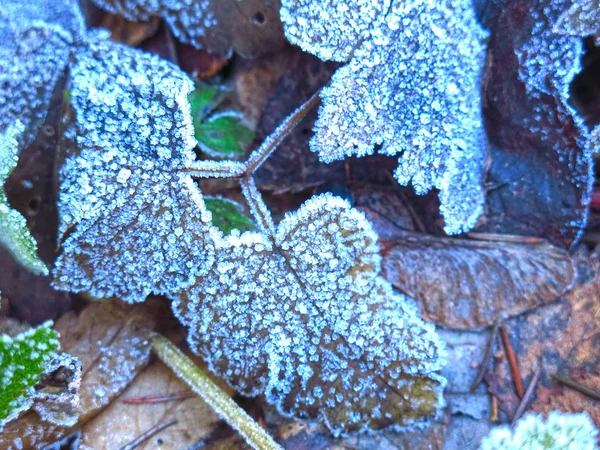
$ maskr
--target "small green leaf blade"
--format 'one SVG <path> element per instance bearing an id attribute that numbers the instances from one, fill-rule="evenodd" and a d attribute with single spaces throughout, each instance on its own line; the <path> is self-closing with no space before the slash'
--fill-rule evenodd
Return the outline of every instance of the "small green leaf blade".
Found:
<path id="1" fill-rule="evenodd" d="M 3 187 L 5 182 L 16 166 L 18 161 L 18 137 L 23 131 L 22 123 L 18 122 L 0 135 L 0 242 L 15 258 L 19 263 L 36 274 L 48 275 L 48 269 L 37 255 L 37 245 L 27 226 L 26 219 L 17 211 L 10 207 Z"/>
<path id="2" fill-rule="evenodd" d="M 242 154 L 254 138 L 254 132 L 243 124 L 243 115 L 234 111 L 226 111 L 215 114 L 195 128 L 195 136 L 202 150 L 206 153 L 212 156 L 232 156 Z"/>
<path id="3" fill-rule="evenodd" d="M 236 229 L 242 232 L 255 230 L 255 225 L 253 221 L 244 214 L 242 206 L 236 202 L 222 197 L 204 197 L 206 207 L 212 214 L 212 223 L 225 234 L 230 234 L 232 230 Z"/>
<path id="4" fill-rule="evenodd" d="M 226 95 L 226 91 L 222 88 L 201 84 L 196 84 L 196 89 L 189 94 L 188 98 L 191 108 L 191 112 L 195 129 L 206 118 L 224 99 Z"/>
<path id="5" fill-rule="evenodd" d="M 38 382 L 48 363 L 56 357 L 56 352 L 59 348 L 58 333 L 51 328 L 53 322 L 46 322 L 38 327 L 28 330 L 13 337 L 6 335 L 0 336 L 0 431 L 5 423 L 14 418 L 22 411 L 27 410 L 31 403 L 30 399 L 34 393 L 33 388 Z"/>

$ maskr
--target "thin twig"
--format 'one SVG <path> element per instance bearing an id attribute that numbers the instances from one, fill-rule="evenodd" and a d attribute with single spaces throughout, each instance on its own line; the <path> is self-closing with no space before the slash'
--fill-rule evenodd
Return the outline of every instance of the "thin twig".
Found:
<path id="1" fill-rule="evenodd" d="M 491 241 L 506 242 L 524 244 L 541 244 L 547 242 L 543 239 L 538 237 L 530 236 L 524 236 L 505 234 L 485 233 L 471 232 L 467 233 L 467 237 L 471 239 L 478 240 Z"/>
<path id="2" fill-rule="evenodd" d="M 522 399 L 524 394 L 523 395 L 523 390 L 521 378 L 516 356 L 513 348 L 510 341 L 506 327 L 503 323 L 500 326 L 500 334 L 508 361 L 511 371 L 514 382 L 519 398 Z"/>
<path id="3" fill-rule="evenodd" d="M 498 400 L 496 396 L 492 394 L 491 408 L 490 421 L 493 422 L 497 422 L 498 420 Z"/>
<path id="4" fill-rule="evenodd" d="M 163 363 L 170 367 L 176 374 L 210 405 L 215 412 L 233 428 L 239 432 L 245 440 L 247 444 L 256 449 L 263 450 L 282 450 L 281 446 L 242 409 L 191 360 L 178 348 L 170 341 L 161 335 L 155 335 L 151 340 L 152 349 Z"/>
<path id="5" fill-rule="evenodd" d="M 253 178 L 248 176 L 240 179 L 240 184 L 242 189 L 242 193 L 247 201 L 250 211 L 261 231 L 272 239 L 274 239 L 276 228 L 269 209 L 266 205 L 262 196 L 255 183 Z"/>
<path id="6" fill-rule="evenodd" d="M 543 366 L 540 364 L 533 375 L 530 382 L 520 403 L 518 406 L 511 423 L 512 428 L 525 410 L 533 394 L 541 376 Z"/>
<path id="7" fill-rule="evenodd" d="M 177 420 L 173 419 L 173 420 L 155 426 L 145 432 L 140 436 L 126 445 L 119 450 L 133 450 L 141 444 L 156 434 L 165 429 L 177 423 Z"/>
<path id="8" fill-rule="evenodd" d="M 121 400 L 122 403 L 129 404 L 149 404 L 160 403 L 178 400 L 183 400 L 191 397 L 195 394 L 190 390 L 171 394 L 156 396 L 150 396 L 130 398 L 126 398 Z"/>
<path id="9" fill-rule="evenodd" d="M 490 335 L 485 351 L 483 359 L 481 363 L 477 374 L 470 388 L 470 392 L 474 392 L 479 385 L 482 381 L 485 374 L 486 374 L 489 363 L 493 353 L 494 344 L 497 338 L 500 325 L 500 321 L 496 321 L 491 331 Z"/>
<path id="10" fill-rule="evenodd" d="M 250 156 L 246 163 L 246 175 L 250 175 L 258 169 L 277 147 L 297 125 L 320 100 L 319 91 L 297 109 L 294 113 L 284 120 L 281 124 Z"/>
<path id="11" fill-rule="evenodd" d="M 600 392 L 594 390 L 580 383 L 568 378 L 557 375 L 551 372 L 550 377 L 555 380 L 587 396 L 595 399 L 600 401 Z"/>

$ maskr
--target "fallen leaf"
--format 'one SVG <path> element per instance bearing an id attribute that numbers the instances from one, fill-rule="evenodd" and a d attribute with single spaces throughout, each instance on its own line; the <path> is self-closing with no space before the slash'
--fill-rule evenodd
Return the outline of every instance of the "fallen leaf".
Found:
<path id="1" fill-rule="evenodd" d="M 111 39 L 135 47 L 141 44 L 142 42 L 156 34 L 160 25 L 160 20 L 156 17 L 151 17 L 147 22 L 134 22 L 126 20 L 123 16 L 106 13 L 95 15 L 95 18 L 99 19 L 97 24 L 93 25 L 108 29 L 111 34 Z"/>
<path id="2" fill-rule="evenodd" d="M 600 259 L 597 252 L 589 256 L 587 250 L 579 250 L 574 259 L 578 274 L 577 282 L 572 292 L 565 295 L 556 303 L 542 307 L 526 316 L 513 319 L 507 322 L 510 337 L 517 356 L 523 384 L 526 385 L 540 363 L 545 369 L 535 392 L 536 396 L 530 407 L 532 411 L 545 413 L 551 410 L 576 413 L 586 411 L 598 427 L 600 424 L 600 413 L 599 402 L 552 380 L 548 374 L 554 373 L 577 381 L 594 389 L 600 389 L 600 345 L 600 306 L 598 302 L 600 295 Z M 486 378 L 491 392 L 500 394 L 513 391 L 513 383 L 508 364 L 503 360 Z M 510 413 L 513 405 L 505 409 Z"/>
<path id="3" fill-rule="evenodd" d="M 137 448 L 144 450 L 159 448 L 163 450 L 189 448 L 207 437 L 222 420 L 196 393 L 187 399 L 159 403 L 131 405 L 121 402 L 122 399 L 158 395 L 167 395 L 187 390 L 188 386 L 176 376 L 174 372 L 159 361 L 155 361 L 136 377 L 132 384 L 105 410 L 82 428 L 81 443 L 93 449 L 104 448 L 121 448 L 155 426 L 173 420 L 178 422 L 156 434 Z M 231 394 L 231 388 L 224 388 Z M 221 381 L 221 386 L 226 385 Z"/>
<path id="4" fill-rule="evenodd" d="M 439 237 L 402 230 L 378 213 L 371 213 L 369 217 L 380 237 L 382 264 L 382 274 L 398 289 L 416 299 L 425 317 L 432 322 L 452 328 L 477 328 L 491 325 L 496 321 L 521 314 L 540 305 L 552 303 L 571 286 L 574 275 L 571 259 L 566 251 L 543 242 L 534 244 Z"/>
<path id="5" fill-rule="evenodd" d="M 42 421 L 36 413 L 30 412 L 6 426 L 4 432 L 0 434 L 0 448 L 9 450 L 44 446 L 63 438 L 82 425 L 88 422 L 111 403 L 129 384 L 148 363 L 150 352 L 149 340 L 157 317 L 165 313 L 160 301 L 148 301 L 144 304 L 131 306 L 119 302 L 107 303 L 94 303 L 85 308 L 78 317 L 73 311 L 64 315 L 56 322 L 55 329 L 60 333 L 60 342 L 62 350 L 76 357 L 81 361 L 83 373 L 80 390 L 80 402 L 75 412 L 78 416 L 77 424 L 69 427 Z"/>

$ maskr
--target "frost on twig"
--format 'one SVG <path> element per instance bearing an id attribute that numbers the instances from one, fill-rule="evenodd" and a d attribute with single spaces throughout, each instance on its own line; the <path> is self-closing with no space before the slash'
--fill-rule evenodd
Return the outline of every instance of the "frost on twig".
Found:
<path id="1" fill-rule="evenodd" d="M 47 275 L 49 270 L 37 255 L 37 244 L 27 227 L 26 219 L 17 211 L 10 207 L 3 187 L 5 182 L 16 166 L 18 161 L 18 138 L 23 130 L 21 123 L 17 122 L 6 129 L 0 136 L 0 244 L 10 251 L 10 252 L 20 264 L 35 273 Z"/>
<path id="2" fill-rule="evenodd" d="M 586 450 L 597 450 L 597 441 L 598 431 L 586 413 L 576 414 L 562 413 L 558 411 L 551 411 L 546 420 L 535 414 L 529 414 L 519 420 L 513 430 L 505 426 L 494 428 L 488 436 L 482 441 L 481 450 L 565 450 L 569 449 Z"/>
<path id="3" fill-rule="evenodd" d="M 60 171 L 59 211 L 62 252 L 56 262 L 54 274 L 56 287 L 75 292 L 86 291 L 97 297 L 118 296 L 129 302 L 142 301 L 150 293 L 166 293 L 184 288 L 211 266 L 214 256 L 214 241 L 219 239 L 217 230 L 212 225 L 198 188 L 189 176 L 180 172 L 193 165 L 195 141 L 187 97 L 193 86 L 192 82 L 173 65 L 155 56 L 109 41 L 91 41 L 87 50 L 79 52 L 73 65 L 71 98 L 75 122 L 64 131 L 67 157 Z"/>
<path id="4" fill-rule="evenodd" d="M 482 212 L 484 200 L 482 181 L 487 148 L 481 113 L 480 78 L 484 61 L 487 34 L 477 22 L 471 2 L 466 0 L 430 3 L 421 1 L 393 2 L 388 9 L 385 1 L 375 2 L 370 8 L 388 12 L 382 24 L 377 20 L 367 23 L 362 15 L 343 10 L 341 5 L 319 2 L 309 7 L 302 2 L 284 2 L 286 32 L 290 41 L 300 43 L 304 49 L 319 56 L 337 56 L 334 51 L 324 51 L 320 42 L 314 42 L 313 29 L 342 29 L 348 32 L 340 34 L 358 45 L 350 62 L 335 73 L 330 84 L 321 95 L 323 102 L 310 146 L 326 163 L 353 155 L 363 156 L 377 151 L 389 155 L 400 155 L 395 177 L 402 184 L 413 184 L 417 193 L 422 194 L 434 188 L 440 189 L 441 208 L 447 233 L 454 234 L 470 230 Z M 340 45 L 339 60 L 348 56 L 349 44 L 336 41 L 333 31 L 326 43 L 329 47 Z M 360 30 L 363 41 L 347 36 L 353 26 Z M 318 10 L 324 12 L 318 17 L 312 13 Z"/>
<path id="5" fill-rule="evenodd" d="M 0 431 L 7 422 L 15 418 L 23 411 L 31 407 L 32 403 L 32 398 L 35 394 L 34 387 L 49 364 L 56 355 L 59 345 L 56 332 L 51 329 L 51 322 L 47 322 L 36 328 L 28 330 L 13 337 L 6 335 L 0 335 Z"/>
<path id="6" fill-rule="evenodd" d="M 22 10 L 8 8 L 12 3 L 0 5 L 0 132 L 4 132 L 19 119 L 25 127 L 19 139 L 19 147 L 24 148 L 34 140 L 46 117 L 53 91 L 67 64 L 73 36 L 60 26 L 36 20 L 26 20 L 21 16 Z"/>
<path id="7" fill-rule="evenodd" d="M 319 418 L 336 434 L 352 431 L 410 425 L 433 416 L 441 404 L 444 381 L 437 373 L 444 361 L 444 350 L 432 327 L 421 321 L 409 300 L 392 292 L 389 283 L 378 276 L 380 265 L 376 236 L 365 217 L 342 199 L 326 194 L 309 199 L 298 211 L 288 214 L 276 228 L 272 240 L 265 235 L 251 232 L 227 236 L 223 245 L 218 249 L 213 269 L 174 299 L 174 309 L 181 321 L 189 327 L 189 346 L 206 358 L 212 370 L 226 379 L 243 394 L 254 395 L 265 392 L 268 401 L 276 405 L 282 413 L 302 418 Z"/>

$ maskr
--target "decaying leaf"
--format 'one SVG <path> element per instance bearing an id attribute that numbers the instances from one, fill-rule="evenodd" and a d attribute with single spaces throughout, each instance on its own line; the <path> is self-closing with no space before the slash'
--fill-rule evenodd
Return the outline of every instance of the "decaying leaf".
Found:
<path id="1" fill-rule="evenodd" d="M 6 335 L 0 335 L 0 433 L 6 424 L 31 407 L 35 394 L 34 387 L 49 364 L 56 356 L 56 352 L 59 348 L 59 343 L 57 339 L 57 334 L 51 327 L 51 321 L 40 326 L 23 332 L 13 337 Z"/>
<path id="2" fill-rule="evenodd" d="M 493 325 L 495 321 L 521 314 L 538 306 L 555 301 L 572 286 L 574 271 L 569 254 L 564 250 L 544 242 L 531 244 L 510 242 L 500 240 L 492 241 L 445 238 L 402 230 L 379 214 L 370 213 L 369 217 L 380 237 L 383 276 L 397 288 L 417 300 L 428 320 L 452 328 L 475 328 Z"/>
<path id="3" fill-rule="evenodd" d="M 48 270 L 44 263 L 38 258 L 36 241 L 28 230 L 25 218 L 17 211 L 10 207 L 4 189 L 4 183 L 17 165 L 19 148 L 18 140 L 23 131 L 21 122 L 17 122 L 0 133 L 0 244 L 6 248 L 19 263 L 36 274 L 48 275 Z"/>
<path id="4" fill-rule="evenodd" d="M 593 179 L 593 166 L 588 129 L 569 103 L 569 86 L 574 76 L 580 69 L 583 50 L 582 39 L 577 36 L 565 36 L 553 33 L 552 24 L 567 7 L 568 2 L 560 0 L 531 0 L 524 3 L 514 2 L 508 3 L 489 25 L 492 32 L 484 89 L 484 112 L 492 156 L 487 181 L 493 189 L 487 193 L 485 223 L 479 230 L 491 232 L 545 237 L 560 245 L 569 245 L 578 240 L 586 223 Z"/>
<path id="5" fill-rule="evenodd" d="M 154 426 L 174 420 L 178 421 L 137 448 L 149 450 L 158 447 L 165 450 L 178 450 L 191 447 L 207 437 L 220 422 L 220 418 L 201 398 L 194 394 L 188 398 L 158 403 L 134 404 L 122 403 L 123 399 L 151 396 L 167 396 L 188 390 L 187 385 L 159 361 L 155 361 L 139 374 L 123 394 L 106 409 L 82 428 L 81 443 L 91 448 L 120 448 L 137 438 Z"/>
<path id="6" fill-rule="evenodd" d="M 0 448 L 8 450 L 26 448 L 43 447 L 68 435 L 75 429 L 88 422 L 116 398 L 148 363 L 150 352 L 149 339 L 157 319 L 164 311 L 157 302 L 149 301 L 142 305 L 128 306 L 121 303 L 94 303 L 84 309 L 78 318 L 73 311 L 63 315 L 57 322 L 55 328 L 59 333 L 61 349 L 77 358 L 81 361 L 83 374 L 79 394 L 80 401 L 74 413 L 78 418 L 76 423 L 64 427 L 64 422 L 56 423 L 42 421 L 36 413 L 30 412 L 8 424 L 0 435 Z"/>
<path id="7" fill-rule="evenodd" d="M 553 373 L 569 378 L 596 389 L 600 387 L 600 380 L 597 375 L 600 369 L 597 344 L 600 337 L 600 307 L 597 302 L 600 295 L 600 263 L 596 254 L 589 255 L 586 251 L 579 251 L 574 260 L 578 275 L 574 289 L 554 304 L 543 306 L 528 315 L 508 321 L 508 325 L 524 385 L 540 364 L 545 368 L 531 406 L 532 410 L 539 413 L 547 413 L 552 410 L 575 413 L 587 412 L 596 425 L 600 427 L 600 410 L 597 406 L 597 401 L 565 386 L 556 383 L 549 375 Z M 505 361 L 496 365 L 493 371 L 486 375 L 490 391 L 499 395 L 513 391 L 513 383 L 509 367 Z M 515 404 L 500 402 L 500 407 L 504 409 L 509 415 L 513 413 Z"/>
<path id="8" fill-rule="evenodd" d="M 447 233 L 456 234 L 471 229 L 482 212 L 484 200 L 482 183 L 487 147 L 481 112 L 479 85 L 485 57 L 485 42 L 487 34 L 476 21 L 474 10 L 470 1 L 446 1 L 433 4 L 420 1 L 391 3 L 381 0 L 374 6 L 367 2 L 358 3 L 357 8 L 369 8 L 369 12 L 386 11 L 385 21 L 375 15 L 352 14 L 352 7 L 340 2 L 317 2 L 320 7 L 307 6 L 309 2 L 287 2 L 293 9 L 285 17 L 294 16 L 294 20 L 286 20 L 286 32 L 293 42 L 303 42 L 303 48 L 318 55 L 336 57 L 330 50 L 333 45 L 340 45 L 337 55 L 342 60 L 348 56 L 349 48 L 354 48 L 352 60 L 333 75 L 331 84 L 322 91 L 323 105 L 320 110 L 311 147 L 325 163 L 352 155 L 363 156 L 377 151 L 387 155 L 400 155 L 395 177 L 402 184 L 412 183 L 417 193 L 422 194 L 434 188 L 440 189 L 441 208 Z M 321 42 L 314 43 L 313 29 L 333 30 L 324 48 Z M 325 11 L 318 18 L 314 12 L 318 10 Z M 339 27 L 344 33 L 334 33 Z"/>
<path id="9" fill-rule="evenodd" d="M 122 15 L 129 20 L 148 20 L 153 16 L 160 16 L 167 22 L 173 33 L 181 42 L 219 53 L 225 54 L 233 50 L 242 56 L 249 57 L 278 48 L 283 42 L 282 26 L 279 20 L 279 0 L 247 0 L 243 2 L 236 0 L 178 0 L 174 1 L 162 0 L 157 1 L 139 0 L 92 0 L 95 4 L 109 12 Z"/>
<path id="10" fill-rule="evenodd" d="M 441 395 L 445 380 L 437 374 L 443 364 L 444 351 L 431 326 L 421 322 L 409 300 L 392 292 L 390 285 L 378 276 L 379 260 L 376 237 L 364 216 L 341 199 L 326 194 L 309 199 L 298 211 L 288 214 L 276 228 L 273 241 L 258 233 L 233 233 L 229 236 L 211 271 L 175 299 L 174 306 L 179 319 L 190 328 L 188 340 L 192 349 L 204 356 L 212 370 L 223 377 L 242 393 L 253 396 L 265 391 L 267 399 L 284 414 L 302 418 L 319 418 L 336 434 L 357 430 L 404 426 L 419 422 L 434 415 L 443 402 Z"/>
<path id="11" fill-rule="evenodd" d="M 598 431 L 586 414 L 564 414 L 554 411 L 549 413 L 547 419 L 531 413 L 519 420 L 513 430 L 505 426 L 494 428 L 490 434 L 482 441 L 481 450 L 565 450 L 569 449 L 586 450 L 597 450 L 597 439 Z"/>
<path id="12" fill-rule="evenodd" d="M 218 239 L 218 230 L 210 225 L 210 214 L 206 209 L 199 190 L 185 170 L 192 170 L 195 142 L 187 94 L 193 89 L 192 81 L 173 65 L 152 55 L 109 41 L 91 41 L 87 50 L 78 52 L 72 71 L 71 101 L 75 112 L 74 125 L 69 124 L 63 134 L 67 144 L 67 157 L 60 171 L 59 209 L 61 222 L 59 232 L 62 237 L 62 252 L 56 262 L 54 272 L 56 288 L 76 292 L 86 291 L 96 297 L 119 297 L 129 302 L 142 301 L 151 293 L 166 293 L 176 291 L 192 283 L 197 275 L 207 271 L 214 258 L 214 240 Z"/>

